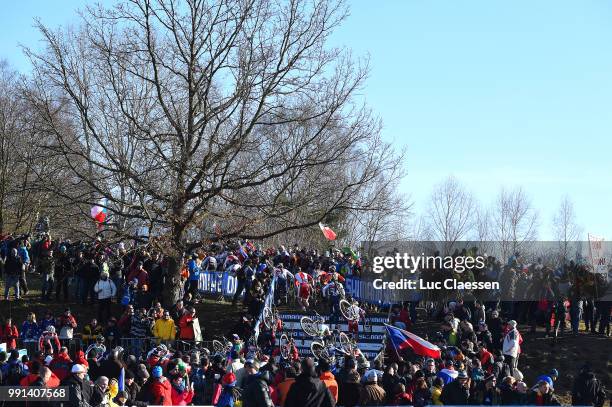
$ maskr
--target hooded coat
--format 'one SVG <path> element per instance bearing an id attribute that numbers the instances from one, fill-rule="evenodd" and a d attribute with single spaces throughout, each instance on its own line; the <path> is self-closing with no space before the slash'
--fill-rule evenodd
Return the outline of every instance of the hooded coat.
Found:
<path id="1" fill-rule="evenodd" d="M 289 390 L 285 403 L 285 407 L 333 407 L 335 404 L 333 397 L 323 382 L 319 379 L 303 373 L 303 374 L 298 375 L 295 382 Z"/>

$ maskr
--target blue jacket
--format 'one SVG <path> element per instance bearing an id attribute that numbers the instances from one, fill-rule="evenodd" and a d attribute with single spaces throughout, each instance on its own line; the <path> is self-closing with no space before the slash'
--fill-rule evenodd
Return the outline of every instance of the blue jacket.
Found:
<path id="1" fill-rule="evenodd" d="M 24 264 L 30 263 L 30 258 L 29 253 L 26 247 L 24 246 L 18 248 L 18 253 L 22 260 Z"/>
<path id="2" fill-rule="evenodd" d="M 40 332 L 39 327 L 37 323 L 28 321 L 27 320 L 23 322 L 20 335 L 22 340 L 34 340 L 38 341 L 40 336 Z"/>
<path id="3" fill-rule="evenodd" d="M 54 326 L 55 328 L 55 319 L 51 318 L 53 319 L 49 320 L 43 319 L 40 323 L 40 331 L 42 332 L 46 331 L 49 326 Z"/>
<path id="4" fill-rule="evenodd" d="M 190 281 L 199 281 L 200 269 L 197 265 L 196 261 L 192 259 L 193 260 L 189 260 L 188 264 L 189 278 Z"/>

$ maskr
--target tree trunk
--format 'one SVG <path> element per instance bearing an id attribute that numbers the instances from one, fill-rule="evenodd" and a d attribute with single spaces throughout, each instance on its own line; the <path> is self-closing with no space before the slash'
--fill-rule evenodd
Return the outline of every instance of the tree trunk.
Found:
<path id="1" fill-rule="evenodd" d="M 173 306 L 181 298 L 180 294 L 181 290 L 181 276 L 180 274 L 183 261 L 182 255 L 180 255 L 180 252 L 176 251 L 174 255 L 170 255 L 167 257 L 168 261 L 166 280 L 162 295 L 163 301 L 163 306 L 167 308 Z"/>

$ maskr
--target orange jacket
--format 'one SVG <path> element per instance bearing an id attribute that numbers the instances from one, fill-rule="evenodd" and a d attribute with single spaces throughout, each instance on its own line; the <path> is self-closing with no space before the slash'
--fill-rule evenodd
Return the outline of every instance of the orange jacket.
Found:
<path id="1" fill-rule="evenodd" d="M 280 407 L 284 407 L 286 398 L 289 391 L 291 387 L 294 383 L 295 382 L 295 378 L 287 378 L 277 385 L 277 390 L 279 401 Z"/>
<path id="2" fill-rule="evenodd" d="M 329 372 L 324 372 L 320 375 L 320 379 L 326 386 L 327 387 L 337 403 L 338 399 L 338 385 L 334 375 L 331 372 L 327 371 Z"/>

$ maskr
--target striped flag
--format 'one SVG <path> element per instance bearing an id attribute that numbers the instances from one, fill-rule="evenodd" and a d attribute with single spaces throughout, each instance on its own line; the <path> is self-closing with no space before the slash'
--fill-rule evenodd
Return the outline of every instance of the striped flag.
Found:
<path id="1" fill-rule="evenodd" d="M 321 223 L 319 223 L 319 226 L 325 237 L 329 240 L 335 240 L 337 236 L 335 232 L 330 228 Z"/>
<path id="2" fill-rule="evenodd" d="M 385 324 L 386 330 L 392 345 L 398 351 L 411 348 L 415 354 L 430 357 L 436 359 L 441 357 L 441 351 L 439 347 L 410 332 L 398 328 L 387 324 Z"/>

